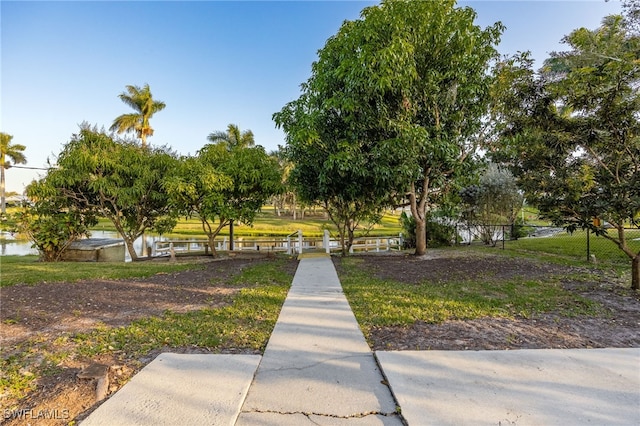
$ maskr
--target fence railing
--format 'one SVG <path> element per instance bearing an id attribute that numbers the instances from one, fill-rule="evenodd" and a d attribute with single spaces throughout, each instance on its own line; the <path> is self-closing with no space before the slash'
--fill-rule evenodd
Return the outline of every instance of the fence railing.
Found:
<path id="1" fill-rule="evenodd" d="M 329 253 L 341 250 L 341 245 L 338 239 L 331 238 L 329 232 L 325 231 L 323 237 L 305 237 L 300 230 L 283 237 L 235 238 L 233 244 L 234 251 L 258 251 L 285 252 L 289 254 L 301 253 L 305 251 L 322 251 Z M 175 254 L 184 254 L 209 253 L 210 249 L 208 240 L 172 240 L 154 241 L 153 246 L 152 256 L 163 256 Z M 367 252 L 372 251 L 378 252 L 396 250 L 403 250 L 403 237 L 399 236 L 383 236 L 355 238 L 350 252 L 361 251 Z M 215 250 L 220 251 L 228 251 L 231 246 L 229 238 L 225 236 L 215 242 Z"/>

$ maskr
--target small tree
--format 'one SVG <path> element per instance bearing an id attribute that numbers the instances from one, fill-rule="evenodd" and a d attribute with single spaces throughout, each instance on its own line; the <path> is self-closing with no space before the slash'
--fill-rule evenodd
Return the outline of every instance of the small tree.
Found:
<path id="1" fill-rule="evenodd" d="M 58 261 L 70 244 L 79 239 L 90 236 L 89 228 L 98 223 L 95 215 L 89 210 L 77 208 L 70 199 L 61 195 L 46 179 L 31 184 L 27 188 L 27 194 L 32 202 L 31 205 L 23 207 L 17 214 L 18 232 L 24 234 L 33 242 L 33 246 L 38 249 L 42 260 L 47 262 Z"/>
<path id="2" fill-rule="evenodd" d="M 609 240 L 628 256 L 632 264 L 632 288 L 640 289 L 640 252 L 634 252 L 626 241 L 625 227 L 637 223 L 640 212 L 640 95 L 638 88 L 640 81 L 640 37 L 628 28 L 631 19 L 625 20 L 620 16 L 609 16 L 604 19 L 601 27 L 594 31 L 583 28 L 574 31 L 563 40 L 571 50 L 555 54 L 546 62 L 541 74 L 534 73 L 527 58 L 504 63 L 502 71 L 505 81 L 513 81 L 503 106 L 504 124 L 500 149 L 495 151 L 512 169 L 529 202 L 537 206 L 543 216 L 568 229 L 589 229 Z M 614 228 L 612 233 L 602 225 L 606 222 Z"/>
<path id="3" fill-rule="evenodd" d="M 517 215 L 523 204 L 523 198 L 517 186 L 514 176 L 507 170 L 491 163 L 481 176 L 478 185 L 471 185 L 464 188 L 460 191 L 460 196 L 465 206 L 463 213 L 463 218 L 471 229 L 476 229 L 481 240 L 486 244 L 493 245 L 497 244 L 497 237 L 501 234 L 503 225 L 508 224 L 513 229 Z"/>
<path id="4" fill-rule="evenodd" d="M 195 214 L 200 219 L 214 256 L 216 255 L 214 240 L 223 228 L 230 224 L 232 220 L 251 225 L 257 213 L 273 194 L 279 190 L 281 183 L 280 169 L 275 159 L 267 155 L 262 146 L 247 147 L 247 145 L 230 144 L 221 139 L 216 144 L 208 144 L 199 151 L 196 157 L 183 159 L 182 166 L 165 182 L 165 188 L 178 212 L 188 215 Z"/>
<path id="5" fill-rule="evenodd" d="M 135 142 L 121 140 L 115 141 L 110 135 L 84 126 L 78 134 L 73 136 L 63 149 L 57 160 L 58 168 L 50 170 L 42 183 L 69 200 L 74 209 L 83 212 L 92 212 L 109 219 L 124 240 L 132 261 L 139 259 L 132 243 L 146 231 L 168 232 L 175 226 L 176 221 L 163 186 L 163 181 L 176 166 L 176 159 L 174 154 L 165 149 L 141 149 Z"/>

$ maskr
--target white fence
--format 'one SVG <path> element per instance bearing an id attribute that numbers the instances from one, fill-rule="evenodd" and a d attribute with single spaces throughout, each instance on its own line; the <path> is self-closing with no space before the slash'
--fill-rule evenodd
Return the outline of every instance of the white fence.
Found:
<path id="1" fill-rule="evenodd" d="M 320 238 L 316 237 L 305 238 L 300 230 L 284 237 L 236 238 L 233 242 L 233 251 L 250 251 L 283 252 L 290 254 L 301 253 L 305 251 L 322 251 L 329 253 L 342 250 L 338 239 L 331 238 L 329 232 L 325 230 L 324 236 Z M 164 241 L 154 241 L 152 256 L 165 256 L 174 253 L 202 253 L 209 254 L 209 244 L 207 240 L 166 240 Z M 379 252 L 395 250 L 402 250 L 403 242 L 402 234 L 398 236 L 363 237 L 354 239 L 350 252 L 362 251 L 369 252 Z M 215 250 L 220 251 L 226 251 L 231 250 L 231 243 L 226 236 L 220 240 L 216 240 Z"/>

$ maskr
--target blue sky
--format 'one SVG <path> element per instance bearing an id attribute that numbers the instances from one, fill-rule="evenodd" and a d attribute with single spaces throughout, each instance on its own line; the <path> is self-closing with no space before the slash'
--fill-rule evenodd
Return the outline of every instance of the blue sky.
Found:
<path id="1" fill-rule="evenodd" d="M 208 133 L 225 129 L 230 122 L 254 132 L 256 142 L 269 151 L 284 143 L 284 135 L 271 120 L 272 114 L 299 96 L 299 85 L 309 78 L 311 65 L 328 37 L 336 33 L 343 21 L 357 19 L 361 10 L 378 1 L 198 1 L 190 2 L 144 1 L 115 2 L 103 1 L 2 1 L 0 5 L 1 66 L 0 71 L 0 131 L 14 135 L 13 142 L 26 145 L 27 167 L 45 167 L 47 159 L 55 157 L 83 121 L 108 128 L 116 116 L 132 111 L 117 98 L 127 85 L 150 85 L 154 97 L 168 106 L 151 119 L 156 134 L 148 140 L 151 145 L 167 145 L 182 154 L 193 154 L 205 144 Z M 550 51 L 564 50 L 559 40 L 578 27 L 596 28 L 605 15 L 621 12 L 619 1 L 474 1 L 458 2 L 460 6 L 472 6 L 478 13 L 477 23 L 483 27 L 501 20 L 507 27 L 499 50 L 504 54 L 530 50 L 539 67 Z M 7 190 L 22 192 L 25 186 L 44 172 L 13 168 L 7 171 Z"/>

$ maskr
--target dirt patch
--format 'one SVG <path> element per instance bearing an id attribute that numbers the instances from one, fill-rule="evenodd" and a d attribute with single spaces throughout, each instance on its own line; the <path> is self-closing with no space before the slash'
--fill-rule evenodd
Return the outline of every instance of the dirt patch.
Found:
<path id="1" fill-rule="evenodd" d="M 89 332 L 100 326 L 116 327 L 129 324 L 136 319 L 162 315 L 165 311 L 184 312 L 227 305 L 242 287 L 219 284 L 249 266 L 270 260 L 263 255 L 242 254 L 235 257 L 214 260 L 209 257 L 198 259 L 202 264 L 200 269 L 171 273 L 161 273 L 150 277 L 125 280 L 91 280 L 75 282 L 45 283 L 37 285 L 17 285 L 0 289 L 0 338 L 2 342 L 2 357 L 6 359 L 15 353 L 29 351 L 56 340 L 65 339 L 76 333 Z M 178 348 L 173 347 L 155 351 L 140 359 L 129 359 L 116 354 L 102 355 L 91 358 L 66 357 L 61 363 L 47 366 L 49 372 L 38 379 L 35 390 L 19 401 L 0 394 L 0 424 L 9 426 L 30 424 L 47 425 L 65 425 L 74 420 L 85 418 L 96 407 L 95 382 L 78 379 L 78 373 L 93 363 L 108 365 L 108 394 L 114 393 L 140 369 L 163 351 L 182 353 L 210 353 L 206 348 Z M 255 351 L 221 347 L 219 353 L 253 353 Z M 291 260 L 285 267 L 292 277 L 298 262 Z M 44 355 L 35 354 L 35 366 L 44 359 Z M 27 377 L 31 371 L 20 371 Z M 193 262 L 193 257 L 181 260 Z"/>
<path id="2" fill-rule="evenodd" d="M 439 324 L 417 322 L 408 327 L 380 327 L 372 329 L 369 338 L 373 350 L 490 350 L 562 348 L 631 347 L 640 347 L 640 294 L 627 288 L 630 283 L 620 281 L 614 274 L 598 271 L 589 270 L 590 280 L 577 282 L 562 278 L 578 273 L 586 273 L 586 269 L 556 265 L 523 258 L 510 258 L 464 251 L 432 250 L 425 256 L 362 256 L 364 267 L 380 279 L 392 279 L 411 285 L 417 285 L 421 283 L 462 282 L 479 278 L 499 281 L 520 277 L 533 280 L 560 279 L 565 289 L 597 302 L 603 306 L 603 314 L 596 317 L 567 317 L 552 313 L 538 315 L 528 318 L 485 318 L 463 321 L 449 321 Z M 340 261 L 336 259 L 337 267 Z"/>
<path id="3" fill-rule="evenodd" d="M 267 260 L 262 256 L 203 262 L 203 269 L 166 274 L 159 274 L 149 278 L 115 281 L 105 280 L 13 286 L 1 289 L 0 336 L 5 358 L 15 349 L 34 341 L 52 341 L 74 333 L 90 331 L 100 324 L 111 326 L 126 325 L 139 318 L 161 315 L 165 310 L 180 312 L 225 305 L 240 288 L 215 285 L 250 265 Z M 450 321 L 440 324 L 415 323 L 409 327 L 385 327 L 372 330 L 370 340 L 374 350 L 432 349 L 452 350 L 547 348 L 640 347 L 640 296 L 627 289 L 628 283 L 618 283 L 615 276 L 599 272 L 586 282 L 562 281 L 565 288 L 602 304 L 608 313 L 597 317 L 567 318 L 551 313 L 529 318 L 484 318 L 471 321 Z M 115 354 L 103 355 L 88 359 L 66 359 L 59 365 L 52 365 L 50 374 L 38 381 L 36 390 L 20 401 L 11 401 L 0 395 L 4 418 L 0 418 L 2 425 L 67 425 L 70 421 L 83 419 L 96 407 L 93 383 L 78 381 L 77 374 L 93 362 L 108 365 L 109 393 L 116 391 L 162 350 L 157 350 L 141 359 L 124 359 Z M 502 280 L 518 277 L 555 280 L 581 270 L 524 259 L 472 254 L 464 251 L 434 251 L 421 258 L 402 255 L 362 256 L 366 268 L 380 278 L 400 280 L 408 285 L 471 280 L 481 277 Z M 207 348 L 166 348 L 170 352 L 193 353 L 208 353 Z M 286 265 L 293 276 L 297 263 L 292 261 Z M 220 348 L 221 352 L 238 353 L 236 348 Z M 340 259 L 336 258 L 335 263 L 339 269 Z"/>

